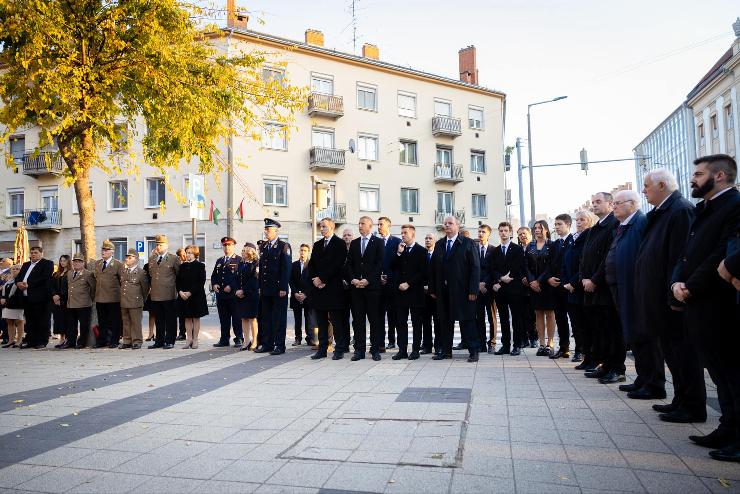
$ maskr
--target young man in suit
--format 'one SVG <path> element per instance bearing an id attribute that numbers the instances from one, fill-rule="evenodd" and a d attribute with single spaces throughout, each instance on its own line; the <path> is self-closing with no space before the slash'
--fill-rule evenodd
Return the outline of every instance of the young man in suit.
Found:
<path id="1" fill-rule="evenodd" d="M 125 259 L 125 264 L 121 269 L 119 275 L 121 287 L 122 342 L 118 349 L 140 349 L 143 343 L 142 324 L 143 307 L 149 293 L 149 282 L 147 273 L 139 267 L 139 256 L 136 249 L 129 249 Z"/>
<path id="2" fill-rule="evenodd" d="M 16 280 L 22 280 L 16 282 L 17 288 L 23 292 L 23 302 L 25 319 L 26 343 L 20 348 L 30 348 L 41 349 L 47 346 L 50 334 L 52 289 L 52 277 L 54 270 L 54 262 L 43 258 L 43 247 L 35 246 L 30 248 L 30 260 L 23 264 Z"/>
<path id="3" fill-rule="evenodd" d="M 366 318 L 370 326 L 370 352 L 374 360 L 379 359 L 380 348 L 384 343 L 384 333 L 380 316 L 381 278 L 384 262 L 384 247 L 382 239 L 372 235 L 373 220 L 367 216 L 362 216 L 358 223 L 359 237 L 351 241 L 347 259 L 345 278 L 350 290 L 355 352 L 351 361 L 365 359 L 366 343 Z"/>
<path id="4" fill-rule="evenodd" d="M 122 267 L 122 263 L 113 257 L 115 246 L 110 240 L 103 240 L 100 259 L 92 263 L 90 270 L 95 277 L 97 298 L 95 304 L 98 320 L 98 325 L 100 329 L 99 337 L 96 341 L 95 348 L 117 348 L 121 335 L 121 309 L 120 280 L 119 273 Z"/>
<path id="5" fill-rule="evenodd" d="M 396 338 L 396 315 L 393 285 L 394 273 L 390 265 L 400 242 L 400 239 L 391 235 L 390 231 L 391 227 L 391 220 L 385 216 L 378 219 L 378 236 L 383 242 L 385 250 L 384 253 L 383 270 L 381 278 L 381 282 L 382 288 L 381 292 L 380 313 L 381 322 L 385 329 L 385 320 L 387 314 L 388 330 L 388 344 L 387 348 L 391 349 L 395 348 Z M 384 342 L 380 349 L 381 353 L 385 353 L 385 332 L 384 334 Z"/>
<path id="6" fill-rule="evenodd" d="M 563 276 L 563 265 L 565 253 L 573 246 L 573 237 L 570 232 L 572 224 L 572 217 L 566 213 L 555 216 L 554 229 L 559 238 L 553 241 L 554 252 L 550 260 L 550 276 L 546 282 L 555 289 L 556 297 L 555 317 L 559 339 L 559 350 L 550 355 L 549 359 L 570 358 L 570 329 L 568 311 L 568 291 L 564 288 L 561 280 Z"/>
<path id="7" fill-rule="evenodd" d="M 434 347 L 437 347 L 439 343 L 438 332 L 440 327 L 436 309 L 436 300 L 430 296 L 428 283 L 429 277 L 429 270 L 432 264 L 432 256 L 434 251 L 435 239 L 433 234 L 427 233 L 424 239 L 425 252 L 427 262 L 425 266 L 425 275 L 428 281 L 424 287 L 425 297 L 425 306 L 423 312 L 423 325 L 422 348 L 419 354 L 425 354 L 432 353 Z"/>
<path id="8" fill-rule="evenodd" d="M 412 360 L 418 359 L 422 341 L 422 322 L 425 303 L 425 295 L 424 288 L 427 282 L 427 250 L 415 242 L 415 227 L 410 224 L 402 225 L 401 234 L 402 238 L 395 256 L 391 262 L 391 266 L 396 274 L 394 285 L 396 292 L 397 315 L 398 353 L 391 358 L 398 360 L 405 358 Z M 413 331 L 412 352 L 408 355 L 408 324 L 409 312 L 411 317 Z"/>
<path id="9" fill-rule="evenodd" d="M 305 318 L 306 341 L 309 346 L 313 344 L 313 333 L 314 323 L 310 308 L 304 303 L 306 299 L 304 281 L 305 279 L 303 275 L 308 263 L 310 250 L 310 246 L 306 244 L 301 244 L 299 250 L 299 259 L 292 263 L 289 285 L 291 294 L 290 301 L 290 307 L 293 311 L 294 317 L 294 341 L 293 346 L 297 346 L 301 345 L 303 332 L 302 327 Z"/>
<path id="10" fill-rule="evenodd" d="M 525 274 L 524 261 L 524 249 L 519 245 L 511 241 L 513 230 L 512 224 L 502 221 L 498 226 L 498 232 L 501 244 L 494 249 L 493 257 L 490 267 L 490 283 L 496 302 L 501 323 L 501 346 L 494 355 L 510 354 L 514 356 L 520 355 L 520 345 L 526 344 L 527 338 L 524 321 L 525 313 L 524 286 L 519 282 Z M 513 350 L 511 346 L 513 341 Z"/>
<path id="11" fill-rule="evenodd" d="M 73 256 L 72 263 L 72 269 L 67 273 L 68 279 L 67 322 L 66 342 L 59 349 L 75 348 L 80 349 L 85 348 L 90 330 L 91 314 L 96 292 L 96 281 L 93 273 L 85 268 L 85 258 L 80 252 Z M 79 326 L 79 338 L 78 335 L 78 324 Z"/>
<path id="12" fill-rule="evenodd" d="M 150 295 L 152 310 L 155 314 L 156 330 L 155 343 L 147 348 L 154 349 L 160 348 L 167 349 L 173 349 L 177 332 L 177 317 L 176 300 L 177 296 L 176 283 L 176 278 L 181 262 L 179 257 L 168 252 L 168 241 L 166 235 L 157 235 L 155 239 L 155 254 L 149 258 L 149 274 L 151 282 Z"/>
<path id="13" fill-rule="evenodd" d="M 496 316 L 493 306 L 494 302 L 493 293 L 491 290 L 490 266 L 491 265 L 495 247 L 488 242 L 492 231 L 489 225 L 484 224 L 478 227 L 477 235 L 479 242 L 477 248 L 480 258 L 480 292 L 477 301 L 476 321 L 481 352 L 485 348 L 491 355 L 494 351 L 496 331 Z M 486 339 L 486 317 L 490 327 L 490 339 Z"/>

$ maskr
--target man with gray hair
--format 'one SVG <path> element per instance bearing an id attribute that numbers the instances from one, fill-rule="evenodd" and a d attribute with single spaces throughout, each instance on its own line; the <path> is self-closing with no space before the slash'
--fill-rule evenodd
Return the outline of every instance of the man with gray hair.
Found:
<path id="1" fill-rule="evenodd" d="M 664 359 L 671 373 L 675 397 L 670 404 L 654 404 L 653 409 L 661 414 L 660 419 L 672 422 L 704 422 L 706 418 L 706 392 L 703 371 L 696 352 L 691 346 L 686 335 L 681 304 L 670 294 L 670 281 L 673 269 L 681 254 L 695 209 L 692 203 L 682 196 L 674 176 L 665 167 L 648 172 L 644 179 L 643 193 L 649 203 L 655 207 L 647 213 L 647 224 L 637 256 L 635 270 L 635 310 L 634 325 L 635 333 L 641 337 L 641 342 L 632 349 L 641 368 L 634 383 L 620 386 L 621 390 L 629 392 L 631 398 L 649 398 L 656 386 L 660 387 L 665 380 Z"/>

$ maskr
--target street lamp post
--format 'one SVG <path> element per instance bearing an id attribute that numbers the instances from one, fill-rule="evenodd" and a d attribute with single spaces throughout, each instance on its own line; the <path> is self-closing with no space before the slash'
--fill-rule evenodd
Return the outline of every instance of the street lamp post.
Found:
<path id="1" fill-rule="evenodd" d="M 530 197 L 530 219 L 533 223 L 535 220 L 535 207 L 534 186 L 533 169 L 531 129 L 530 108 L 534 106 L 557 101 L 567 98 L 567 96 L 559 96 L 552 99 L 534 103 L 528 105 L 527 116 L 528 138 L 528 159 L 529 175 Z"/>

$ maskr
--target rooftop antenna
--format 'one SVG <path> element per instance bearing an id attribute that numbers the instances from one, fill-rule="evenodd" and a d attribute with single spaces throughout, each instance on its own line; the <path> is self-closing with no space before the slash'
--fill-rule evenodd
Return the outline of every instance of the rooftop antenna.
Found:
<path id="1" fill-rule="evenodd" d="M 357 55 L 357 23 L 356 8 L 356 4 L 358 0 L 351 0 L 351 8 L 352 24 L 353 36 L 352 34 L 353 42 L 353 53 Z"/>

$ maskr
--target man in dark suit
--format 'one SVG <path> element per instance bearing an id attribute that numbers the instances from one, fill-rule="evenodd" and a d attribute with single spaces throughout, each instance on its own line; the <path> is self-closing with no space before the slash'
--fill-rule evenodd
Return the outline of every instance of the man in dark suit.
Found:
<path id="1" fill-rule="evenodd" d="M 405 358 L 415 360 L 419 358 L 422 340 L 422 322 L 425 299 L 424 287 L 427 282 L 427 269 L 426 250 L 415 242 L 415 227 L 410 224 L 402 225 L 401 235 L 402 239 L 394 258 L 391 263 L 392 268 L 396 274 L 394 284 L 396 288 L 397 311 L 398 353 L 392 357 L 395 361 Z M 409 313 L 411 317 L 413 331 L 412 352 L 408 355 L 408 323 Z"/>
<path id="2" fill-rule="evenodd" d="M 647 223 L 636 261 L 635 272 L 635 332 L 641 336 L 641 343 L 631 345 L 637 363 L 637 354 L 644 354 L 641 364 L 650 373 L 665 381 L 665 368 L 666 363 L 671 373 L 674 396 L 670 404 L 654 404 L 653 409 L 664 414 L 661 418 L 670 422 L 685 423 L 706 421 L 706 392 L 703 369 L 696 352 L 686 335 L 682 304 L 675 300 L 670 292 L 670 282 L 673 270 L 682 252 L 694 214 L 694 205 L 681 195 L 675 177 L 665 168 L 651 170 L 645 175 L 643 193 L 654 208 L 646 214 Z M 638 373 L 638 377 L 633 383 L 620 386 L 621 391 L 644 394 L 641 390 L 645 384 Z M 642 352 L 639 346 L 646 347 Z"/>
<path id="3" fill-rule="evenodd" d="M 25 344 L 20 347 L 41 349 L 47 346 L 50 334 L 50 326 L 52 287 L 52 277 L 54 270 L 54 262 L 43 258 L 43 247 L 35 246 L 30 248 L 30 260 L 23 264 L 16 280 L 17 289 L 22 290 L 24 311 L 26 322 L 25 329 L 26 333 Z"/>
<path id="4" fill-rule="evenodd" d="M 704 198 L 696 207 L 696 216 L 691 224 L 684 250 L 673 273 L 671 289 L 674 297 L 685 305 L 685 315 L 690 337 L 716 386 L 721 413 L 719 428 L 708 435 L 688 437 L 696 444 L 716 449 L 709 454 L 713 459 L 740 462 L 740 360 L 732 342 L 740 325 L 740 312 L 736 303 L 737 291 L 720 277 L 717 268 L 727 252 L 728 241 L 735 236 L 740 222 L 740 192 L 733 187 L 737 176 L 737 164 L 731 156 L 721 154 L 702 157 L 694 161 L 695 168 L 691 182 L 692 197 Z"/>
<path id="5" fill-rule="evenodd" d="M 278 229 L 282 226 L 276 220 L 269 218 L 264 218 L 265 241 L 260 246 L 259 273 L 259 282 L 262 317 L 260 328 L 260 332 L 264 334 L 261 346 L 256 349 L 256 353 L 268 352 L 272 355 L 279 355 L 285 352 L 285 346 L 289 281 L 292 263 L 292 254 L 290 245 L 278 238 Z"/>
<path id="6" fill-rule="evenodd" d="M 476 248 L 479 254 L 480 270 L 479 294 L 476 303 L 476 323 L 479 341 L 479 347 L 481 351 L 487 348 L 489 353 L 494 353 L 496 330 L 496 320 L 492 305 L 494 303 L 493 296 L 491 289 L 490 267 L 495 247 L 489 244 L 489 240 L 492 230 L 489 225 L 484 224 L 478 227 L 477 234 L 479 242 Z M 487 340 L 486 336 L 486 317 L 489 324 L 491 337 Z"/>
<path id="7" fill-rule="evenodd" d="M 349 287 L 351 299 L 352 322 L 354 337 L 354 354 L 350 360 L 355 361 L 364 359 L 366 350 L 366 318 L 370 325 L 370 350 L 373 360 L 380 360 L 380 348 L 384 343 L 384 335 L 380 313 L 381 274 L 383 269 L 384 247 L 382 240 L 372 235 L 373 220 L 367 216 L 362 216 L 358 223 L 359 237 L 351 241 L 346 263 L 345 280 Z"/>
<path id="8" fill-rule="evenodd" d="M 395 348 L 396 338 L 396 312 L 393 285 L 394 273 L 390 266 L 390 263 L 397 250 L 400 239 L 391 235 L 390 231 L 391 225 L 390 219 L 386 217 L 380 217 L 378 220 L 378 237 L 383 241 L 385 249 L 384 256 L 383 271 L 381 277 L 381 284 L 382 286 L 380 307 L 381 321 L 384 328 L 386 316 L 388 324 L 388 349 Z M 381 353 L 385 352 L 385 346 L 381 346 Z"/>
<path id="9" fill-rule="evenodd" d="M 440 349 L 433 359 L 438 360 L 452 358 L 452 342 L 454 334 L 454 322 L 459 320 L 462 339 L 466 344 L 470 355 L 467 362 L 478 362 L 479 346 L 475 322 L 476 302 L 479 291 L 480 270 L 479 257 L 473 242 L 460 234 L 460 224 L 455 216 L 446 216 L 444 222 L 445 237 L 436 242 L 430 272 L 429 291 L 437 301 L 437 308 L 441 325 L 440 340 Z"/>
<path id="10" fill-rule="evenodd" d="M 523 297 L 524 287 L 519 281 L 525 276 L 524 261 L 524 251 L 521 246 L 511 241 L 513 226 L 507 222 L 502 222 L 497 226 L 501 244 L 495 248 L 489 268 L 490 286 L 495 298 L 501 325 L 501 346 L 494 355 L 510 354 L 516 356 L 520 354 L 520 345 L 527 341 L 524 324 L 524 301 Z M 510 347 L 513 340 L 513 349 Z M 495 343 L 495 334 L 493 338 Z"/>
<path id="11" fill-rule="evenodd" d="M 423 312 L 422 348 L 419 354 L 427 354 L 432 352 L 439 344 L 438 333 L 440 327 L 436 309 L 436 301 L 429 293 L 428 281 L 435 241 L 434 236 L 430 233 L 425 235 L 424 241 L 427 263 L 425 267 L 425 274 L 427 278 L 427 283 L 424 288 L 425 294 L 425 306 Z"/>
<path id="12" fill-rule="evenodd" d="M 568 292 L 563 286 L 562 280 L 563 276 L 563 265 L 565 253 L 573 246 L 573 237 L 570 232 L 573 218 L 568 214 L 561 214 L 555 217 L 554 227 L 559 239 L 553 241 L 553 253 L 550 259 L 550 276 L 546 282 L 555 290 L 556 303 L 555 316 L 559 340 L 559 350 L 550 355 L 549 359 L 570 358 L 569 346 L 570 338 L 570 328 L 568 314 Z"/>
<path id="13" fill-rule="evenodd" d="M 211 283 L 216 295 L 217 308 L 220 324 L 220 337 L 218 342 L 212 345 L 216 347 L 228 347 L 232 326 L 235 337 L 234 342 L 234 347 L 241 347 L 243 343 L 243 332 L 237 298 L 235 294 L 239 287 L 238 268 L 242 258 L 234 253 L 236 241 L 230 237 L 222 237 L 221 242 L 224 255 L 216 260 L 211 276 Z"/>
<path id="14" fill-rule="evenodd" d="M 310 358 L 315 359 L 327 358 L 328 338 L 328 329 L 330 320 L 334 330 L 335 346 L 333 359 L 341 359 L 349 347 L 349 328 L 344 326 L 343 317 L 344 311 L 343 272 L 347 254 L 346 247 L 342 239 L 334 235 L 335 224 L 332 218 L 325 218 L 320 221 L 319 226 L 322 238 L 314 243 L 308 267 L 308 276 L 311 281 L 309 299 L 315 312 L 317 325 L 319 329 L 318 338 L 318 351 Z"/>
<path id="15" fill-rule="evenodd" d="M 305 320 L 306 341 L 308 345 L 312 345 L 314 323 L 311 311 L 306 302 L 305 297 L 306 288 L 304 284 L 304 280 L 303 273 L 307 267 L 310 250 L 310 246 L 306 244 L 301 244 L 299 251 L 299 259 L 292 263 L 289 285 L 291 294 L 290 299 L 290 307 L 293 311 L 294 317 L 294 341 L 293 346 L 300 346 L 303 338 L 302 333 L 302 325 Z"/>

